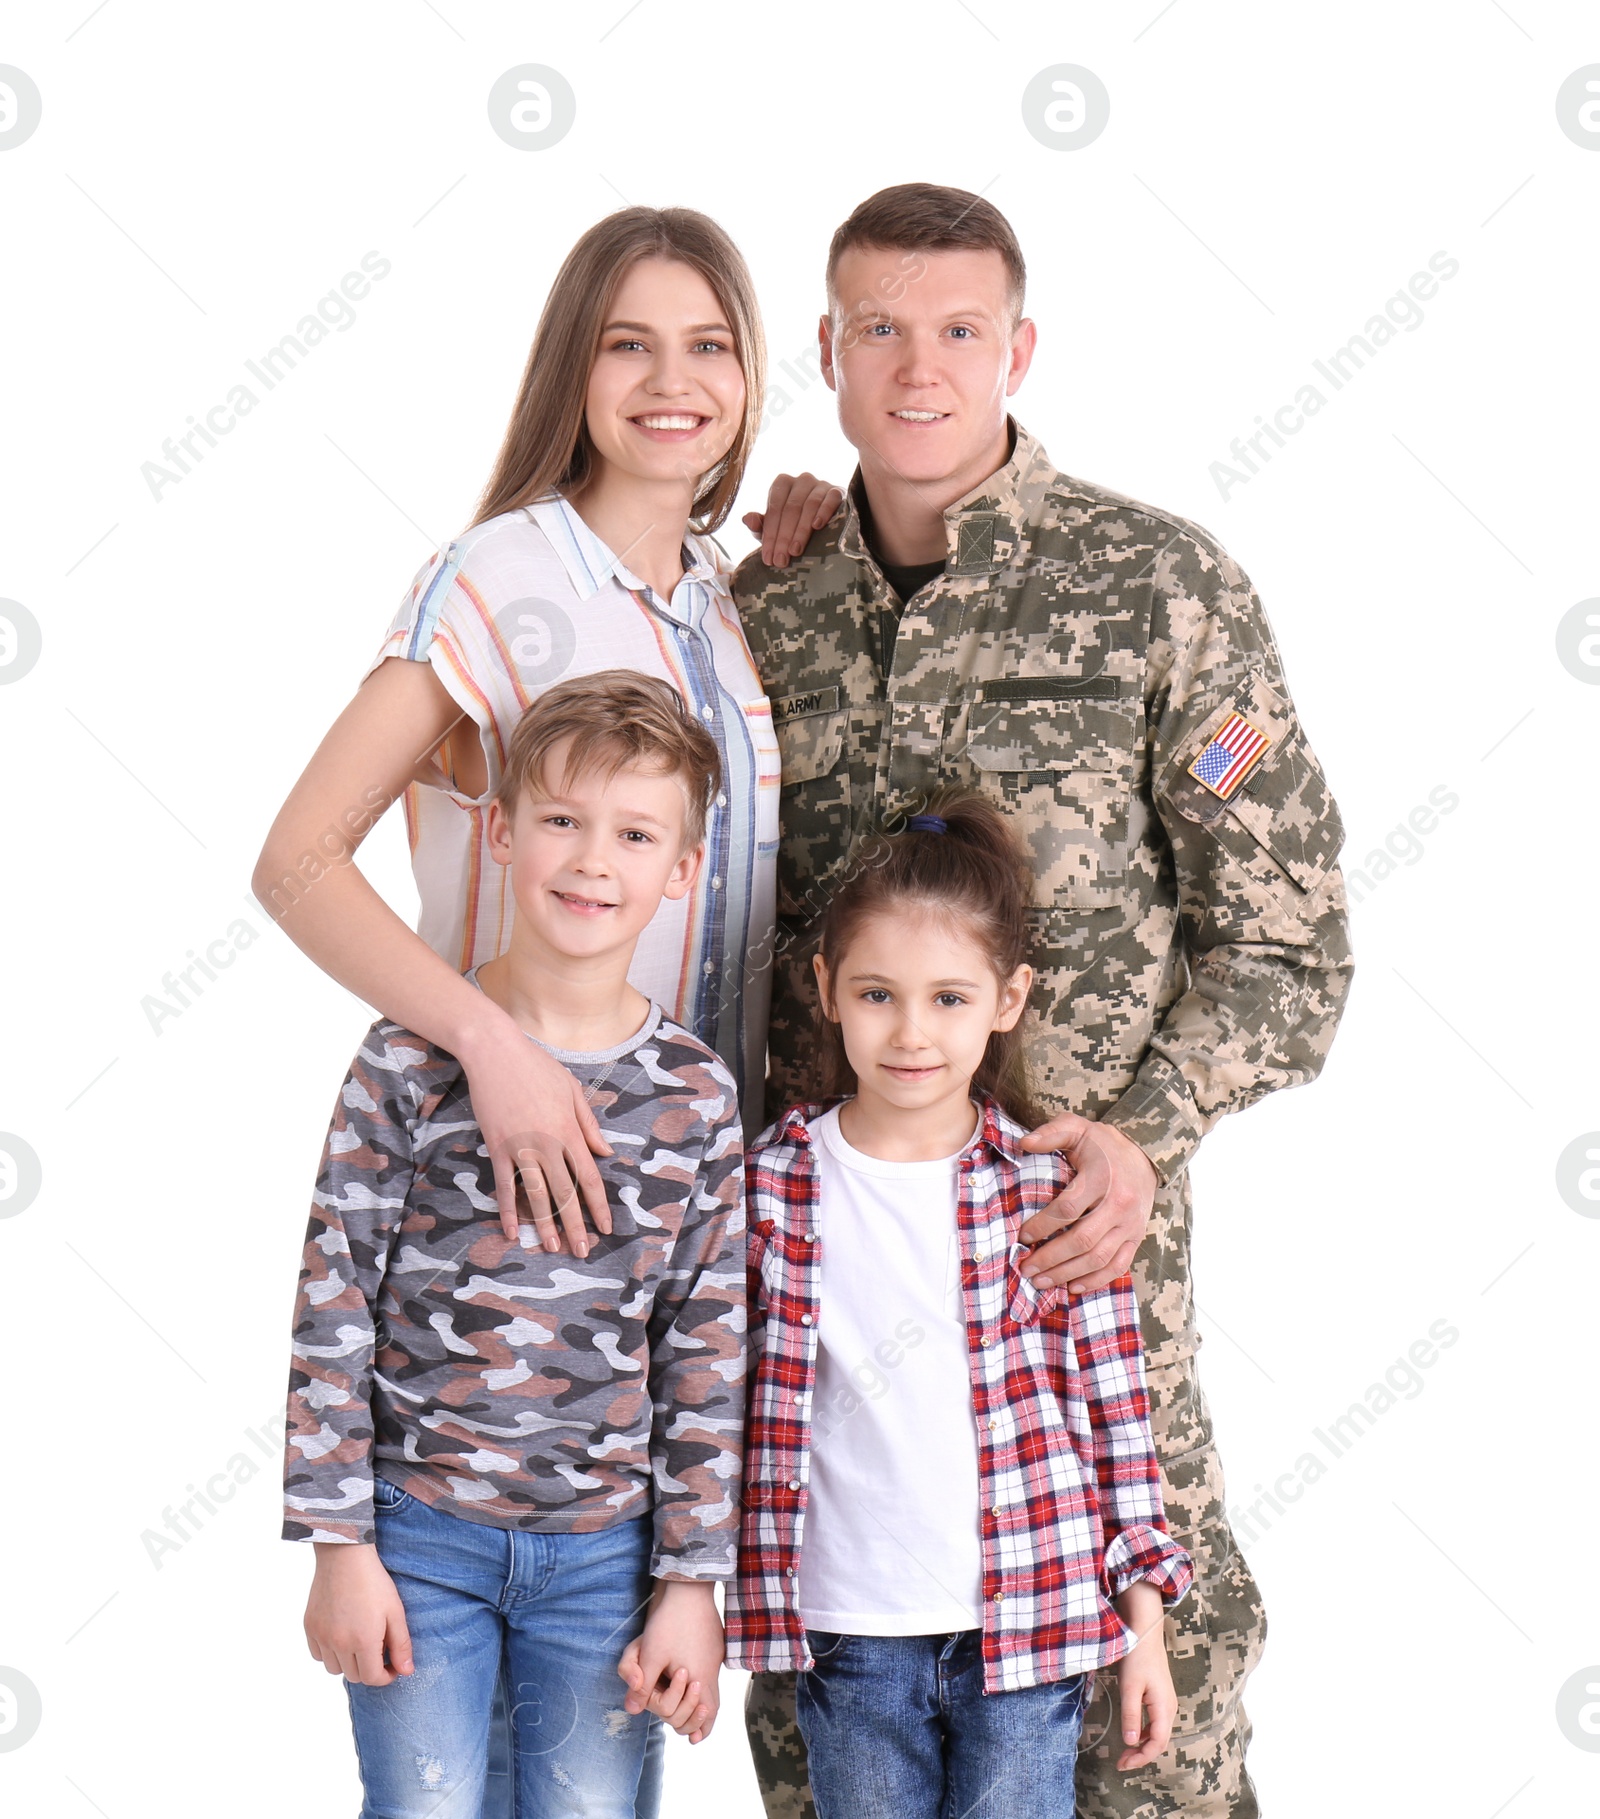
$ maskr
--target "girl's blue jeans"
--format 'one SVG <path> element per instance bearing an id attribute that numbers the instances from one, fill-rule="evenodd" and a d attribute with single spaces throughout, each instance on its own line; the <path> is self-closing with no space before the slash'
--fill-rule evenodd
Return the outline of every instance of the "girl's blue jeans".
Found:
<path id="1" fill-rule="evenodd" d="M 635 1819 L 646 1753 L 659 1721 L 625 1712 L 617 1663 L 625 1646 L 641 1629 L 652 1586 L 649 1569 L 652 1526 L 647 1516 L 587 1534 L 541 1534 L 472 1523 L 439 1511 L 380 1479 L 375 1486 L 377 1550 L 401 1597 L 413 1646 L 415 1671 L 383 1688 L 346 1682 L 365 1797 L 363 1819 Z M 503 1667 L 509 1712 L 510 1776 L 496 1791 L 487 1787 L 491 1711 Z"/>
<path id="2" fill-rule="evenodd" d="M 819 1819 L 1073 1819 L 1075 1766 L 1089 1677 L 983 1695 L 979 1630 L 943 1634 L 901 1637 L 849 1636 L 810 1630 L 806 1636 L 816 1665 L 798 1676 L 797 1712 Z"/>

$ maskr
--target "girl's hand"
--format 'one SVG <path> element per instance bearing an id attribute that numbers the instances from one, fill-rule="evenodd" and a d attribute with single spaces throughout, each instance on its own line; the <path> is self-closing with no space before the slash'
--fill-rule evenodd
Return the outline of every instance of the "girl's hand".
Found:
<path id="1" fill-rule="evenodd" d="M 617 1670 L 629 1688 L 624 1703 L 629 1713 L 650 1710 L 695 1744 L 710 1734 L 720 1707 L 718 1682 L 724 1655 L 723 1631 L 710 1582 L 658 1580 L 643 1631 L 625 1648 Z"/>
<path id="2" fill-rule="evenodd" d="M 806 472 L 796 476 L 780 474 L 772 481 L 765 513 L 745 513 L 742 523 L 761 540 L 762 561 L 770 568 L 785 568 L 803 552 L 813 532 L 829 522 L 843 501 L 841 489 Z"/>
<path id="3" fill-rule="evenodd" d="M 644 1671 L 641 1665 L 642 1641 L 637 1638 L 628 1644 L 619 1663 L 618 1672 L 629 1688 L 625 1701 L 625 1709 L 632 1713 L 649 1710 L 681 1735 L 687 1735 L 691 1743 L 698 1743 L 708 1734 L 716 1714 L 716 1700 L 709 1705 L 702 1698 L 701 1682 L 689 1680 L 689 1669 L 681 1666 L 662 1675 L 653 1691 L 646 1693 L 644 1689 Z"/>
<path id="4" fill-rule="evenodd" d="M 460 1057 L 467 1073 L 473 1110 L 492 1161 L 501 1226 L 506 1237 L 531 1248 L 533 1241 L 519 1224 L 518 1176 L 538 1242 L 550 1253 L 563 1248 L 557 1218 L 573 1255 L 585 1258 L 591 1245 L 582 1214 L 585 1204 L 599 1234 L 613 1231 L 604 1185 L 590 1153 L 612 1155 L 576 1078 L 506 1018 Z"/>
<path id="5" fill-rule="evenodd" d="M 1143 1767 L 1159 1758 L 1168 1749 L 1176 1708 L 1176 1697 L 1165 1649 L 1163 1609 L 1160 1594 L 1153 1586 L 1142 1582 L 1126 1590 L 1115 1602 L 1125 1621 L 1141 1635 L 1138 1645 L 1117 1663 L 1120 1716 L 1124 1748 L 1117 1760 L 1117 1768 L 1124 1772 Z"/>
<path id="6" fill-rule="evenodd" d="M 311 1654 L 332 1674 L 341 1674 L 350 1681 L 371 1686 L 386 1686 L 415 1670 L 403 1603 L 373 1544 L 316 1543 L 317 1565 L 303 1623 Z"/>

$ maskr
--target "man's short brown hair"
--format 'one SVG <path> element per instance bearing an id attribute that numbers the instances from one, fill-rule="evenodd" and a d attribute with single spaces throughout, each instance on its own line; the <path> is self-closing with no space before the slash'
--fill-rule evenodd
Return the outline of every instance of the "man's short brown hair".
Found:
<path id="1" fill-rule="evenodd" d="M 978 195 L 963 190 L 924 183 L 906 183 L 881 190 L 859 205 L 835 232 L 829 250 L 826 272 L 829 299 L 837 301 L 835 282 L 838 263 L 844 252 L 864 246 L 908 251 L 983 250 L 998 252 L 1006 269 L 1013 321 L 1022 316 L 1026 277 L 1025 262 L 1015 234 L 1002 212 Z"/>
<path id="2" fill-rule="evenodd" d="M 570 738 L 561 786 L 590 771 L 608 779 L 624 768 L 637 767 L 677 778 L 686 797 L 685 852 L 703 840 L 708 803 L 722 778 L 719 754 L 711 734 L 692 716 L 678 691 L 666 681 L 627 669 L 610 669 L 561 682 L 542 693 L 523 713 L 512 733 L 496 796 L 509 818 L 525 789 L 550 788 L 543 769 L 550 750 Z"/>

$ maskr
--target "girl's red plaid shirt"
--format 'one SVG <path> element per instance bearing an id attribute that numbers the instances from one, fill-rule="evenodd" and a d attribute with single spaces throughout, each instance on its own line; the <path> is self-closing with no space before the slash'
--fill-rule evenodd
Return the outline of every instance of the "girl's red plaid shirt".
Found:
<path id="1" fill-rule="evenodd" d="M 1186 1593 L 1194 1576 L 1190 1556 L 1167 1532 L 1149 1421 L 1140 1324 L 1130 1277 L 1088 1295 L 1036 1290 L 1019 1269 L 1019 1228 L 1072 1178 L 1062 1157 L 1022 1150 L 1023 1129 L 986 1097 L 973 1138 L 960 1155 L 957 1218 L 961 1283 L 982 1489 L 979 1509 L 985 1693 L 1051 1682 L 1102 1667 L 1128 1652 L 1138 1639 L 1110 1602 L 1131 1584 L 1148 1579 L 1170 1607 Z M 824 1106 L 796 1106 L 756 1141 L 746 1158 L 751 1336 L 755 1373 L 748 1400 L 738 1573 L 727 1589 L 727 1664 L 756 1671 L 809 1669 L 812 1663 L 795 1599 L 808 1495 L 823 1232 L 808 1124 Z"/>

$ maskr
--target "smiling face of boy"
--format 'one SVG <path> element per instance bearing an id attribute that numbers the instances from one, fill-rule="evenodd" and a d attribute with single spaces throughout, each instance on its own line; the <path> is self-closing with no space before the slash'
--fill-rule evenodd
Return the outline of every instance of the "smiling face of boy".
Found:
<path id="1" fill-rule="evenodd" d="M 664 899 L 680 899 L 691 888 L 703 855 L 703 844 L 685 850 L 688 802 L 678 776 L 650 767 L 626 766 L 610 775 L 567 775 L 570 738 L 551 746 L 535 784 L 524 789 L 512 817 L 497 798 L 488 806 L 487 835 L 492 857 L 509 868 L 520 936 L 567 960 L 599 959 L 632 945 Z"/>
<path id="2" fill-rule="evenodd" d="M 867 486 L 910 484 L 933 495 L 941 510 L 996 470 L 1007 459 L 1006 401 L 1022 382 L 1034 351 L 1034 323 L 1016 319 L 1009 275 L 998 251 L 955 249 L 916 252 L 862 245 L 841 254 L 834 277 L 832 308 L 821 324 L 822 372 L 837 395 L 841 429 L 858 451 Z"/>

